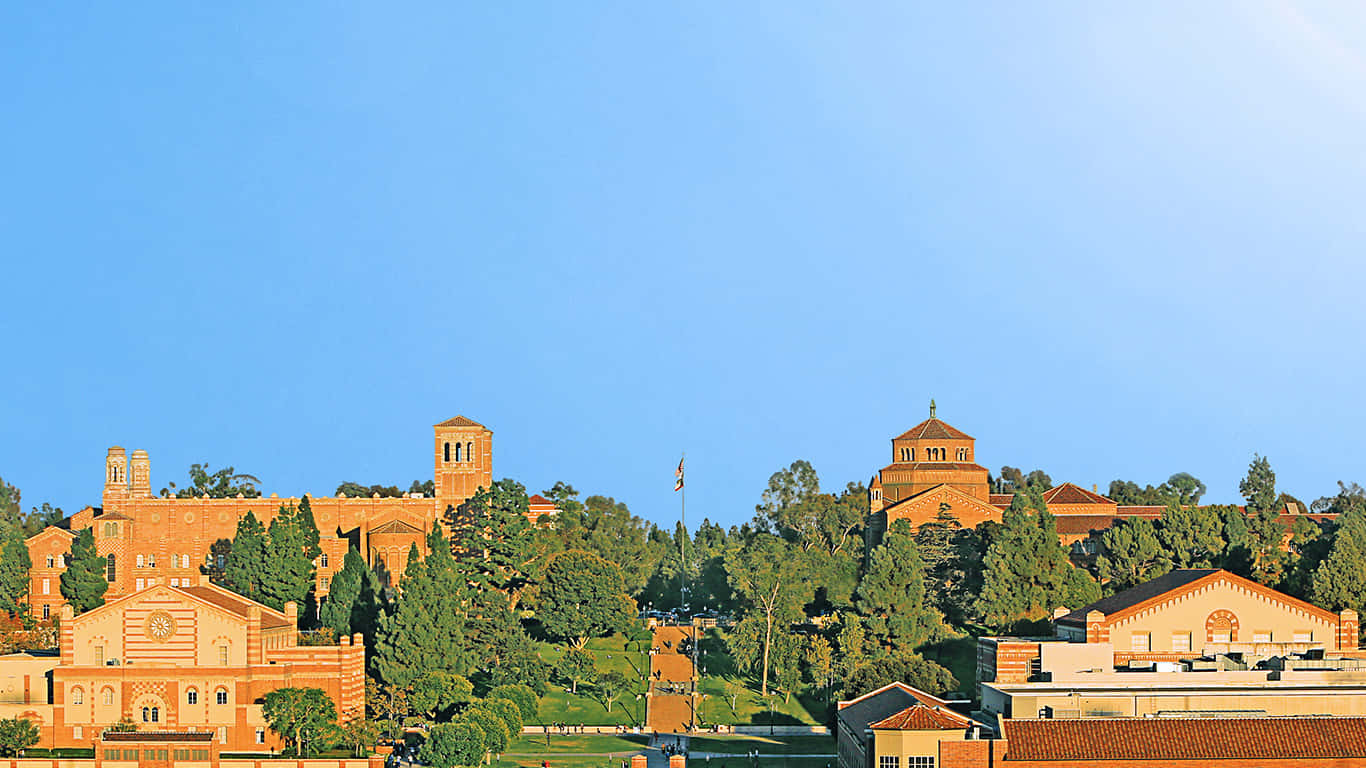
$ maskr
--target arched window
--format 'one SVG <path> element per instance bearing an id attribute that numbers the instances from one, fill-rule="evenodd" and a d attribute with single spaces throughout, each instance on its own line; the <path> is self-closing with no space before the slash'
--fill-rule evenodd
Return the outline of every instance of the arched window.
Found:
<path id="1" fill-rule="evenodd" d="M 226 705 L 228 702 L 228 692 L 226 688 L 218 687 L 215 692 L 215 703 L 221 705 Z"/>
<path id="2" fill-rule="evenodd" d="M 449 442 L 444 443 L 444 462 L 451 462 L 451 447 Z"/>
<path id="3" fill-rule="evenodd" d="M 187 704 L 193 705 L 198 703 L 198 691 L 194 688 L 189 688 L 186 695 Z"/>
<path id="4" fill-rule="evenodd" d="M 55 559 L 53 555 L 50 554 L 46 556 L 46 567 L 50 569 L 54 567 L 55 563 Z"/>
<path id="5" fill-rule="evenodd" d="M 455 450 L 455 456 L 454 460 L 457 462 L 461 462 L 461 451 L 462 447 L 460 443 L 456 443 Z"/>
<path id="6" fill-rule="evenodd" d="M 151 707 L 143 707 L 141 711 L 142 717 L 142 722 L 151 722 L 150 717 Z"/>
<path id="7" fill-rule="evenodd" d="M 151 707 L 151 722 L 155 723 L 159 722 L 159 707 Z"/>
<path id="8" fill-rule="evenodd" d="M 156 568 L 156 563 L 155 554 L 153 554 L 148 556 L 148 568 Z"/>
<path id="9" fill-rule="evenodd" d="M 466 443 L 466 461 L 473 461 L 474 457 L 474 446 L 473 442 Z"/>
<path id="10" fill-rule="evenodd" d="M 138 554 L 136 557 L 136 567 L 140 568 L 145 567 L 146 561 L 144 554 Z"/>
<path id="11" fill-rule="evenodd" d="M 83 689 L 80 687 L 76 687 L 72 689 L 72 703 L 76 705 L 83 704 Z"/>
<path id="12" fill-rule="evenodd" d="M 182 554 L 181 559 L 181 568 L 189 568 L 189 559 L 190 559 L 188 554 Z"/>
<path id="13" fill-rule="evenodd" d="M 105 705 L 114 705 L 114 693 L 113 689 L 109 687 L 102 688 L 102 703 Z"/>
<path id="14" fill-rule="evenodd" d="M 106 573 L 107 581 L 111 583 L 116 582 L 116 555 L 111 553 L 107 556 Z"/>

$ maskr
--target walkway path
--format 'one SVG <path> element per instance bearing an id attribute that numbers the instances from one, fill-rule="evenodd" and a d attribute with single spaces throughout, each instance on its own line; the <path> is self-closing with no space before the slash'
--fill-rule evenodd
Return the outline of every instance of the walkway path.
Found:
<path id="1" fill-rule="evenodd" d="M 691 657 L 683 652 L 688 650 L 696 631 L 694 627 L 662 626 L 653 629 L 647 709 L 648 713 L 647 726 L 659 734 L 684 733 L 693 721 L 693 688 L 696 678 Z"/>

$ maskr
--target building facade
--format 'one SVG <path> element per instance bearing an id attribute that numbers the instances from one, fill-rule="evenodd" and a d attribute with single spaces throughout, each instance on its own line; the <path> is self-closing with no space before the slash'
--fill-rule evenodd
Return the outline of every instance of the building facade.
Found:
<path id="1" fill-rule="evenodd" d="M 342 721 L 364 713 L 364 647 L 360 635 L 341 638 L 337 645 L 299 646 L 294 603 L 280 612 L 205 582 L 191 585 L 149 587 L 77 616 L 63 605 L 59 656 L 23 654 L 0 658 L 0 689 L 11 693 L 0 704 L 0 717 L 25 716 L 37 723 L 43 747 L 89 747 L 106 727 L 129 719 L 141 730 L 210 732 L 218 750 L 264 752 L 282 746 L 261 715 L 264 695 L 282 687 L 319 687 L 333 700 Z"/>
<path id="2" fill-rule="evenodd" d="M 251 511 L 267 528 L 282 506 L 298 506 L 300 497 L 168 498 L 153 494 L 149 453 L 114 446 L 107 451 L 101 507 L 89 507 L 69 518 L 69 532 L 52 526 L 27 540 L 34 566 L 30 596 L 35 616 L 51 615 L 62 602 L 55 585 L 65 565 L 60 557 L 49 563 L 52 556 L 69 551 L 71 532 L 90 528 L 99 554 L 105 558 L 110 600 L 156 585 L 178 586 L 196 584 L 203 565 L 222 565 L 214 546 L 233 539 L 239 520 Z M 437 524 L 448 526 L 452 512 L 481 488 L 492 484 L 492 431 L 471 419 L 459 415 L 434 426 L 434 498 L 413 494 L 398 498 L 310 497 L 309 502 L 320 533 L 321 556 L 317 560 L 317 593 L 324 597 L 349 548 L 355 547 L 384 580 L 396 581 L 403 572 L 411 546 L 425 553 L 427 533 Z"/>
<path id="3" fill-rule="evenodd" d="M 892 462 L 876 472 L 869 484 L 870 513 L 866 528 L 869 546 L 875 546 L 893 521 L 904 519 L 914 528 L 947 512 L 964 528 L 973 528 L 987 520 L 1000 521 L 1003 511 L 1012 503 L 1013 493 L 993 493 L 988 469 L 977 462 L 975 438 L 937 418 L 935 403 L 931 401 L 929 418 L 892 439 Z M 1055 516 L 1060 543 L 1073 548 L 1075 558 L 1095 555 L 1100 534 L 1120 520 L 1130 518 L 1159 519 L 1166 507 L 1122 505 L 1092 489 L 1064 482 L 1041 494 L 1048 511 Z M 1317 521 L 1333 517 L 1328 514 L 1308 514 L 1296 504 L 1287 504 L 1280 517 L 1287 529 L 1301 515 Z"/>

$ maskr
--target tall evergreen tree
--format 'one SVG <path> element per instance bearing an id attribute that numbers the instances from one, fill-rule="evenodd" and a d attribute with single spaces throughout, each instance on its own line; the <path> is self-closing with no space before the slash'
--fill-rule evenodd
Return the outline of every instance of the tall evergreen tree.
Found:
<path id="1" fill-rule="evenodd" d="M 285 603 L 293 602 L 302 607 L 315 582 L 316 574 L 313 557 L 309 556 L 309 537 L 305 525 L 296 508 L 283 506 L 269 527 L 265 561 L 266 565 L 261 578 L 261 602 L 278 610 L 282 609 Z M 316 526 L 312 526 L 313 532 L 316 536 Z"/>
<path id="2" fill-rule="evenodd" d="M 17 527 L 0 528 L 0 611 L 12 611 L 23 614 L 27 608 L 25 598 L 29 591 L 31 562 L 27 546 L 21 529 Z"/>
<path id="3" fill-rule="evenodd" d="M 525 589 L 540 572 L 544 552 L 528 518 L 529 504 L 525 487 L 516 481 L 506 478 L 493 483 L 490 488 L 482 488 L 450 515 L 451 529 L 459 532 L 457 543 L 467 551 L 479 555 L 473 561 L 482 572 L 490 585 L 507 595 L 511 606 L 517 606 Z"/>
<path id="4" fill-rule="evenodd" d="M 858 607 L 871 636 L 892 653 L 909 652 L 926 643 L 951 635 L 952 631 L 944 623 L 943 616 L 927 598 L 924 580 L 924 567 L 908 520 L 903 519 L 894 522 L 884 536 L 882 544 L 872 552 L 867 570 L 858 586 Z"/>
<path id="5" fill-rule="evenodd" d="M 1244 479 L 1240 481 L 1239 489 L 1247 504 L 1248 513 L 1254 513 L 1269 509 L 1275 509 L 1277 496 L 1275 485 L 1275 474 L 1266 457 L 1255 454 Z"/>
<path id="6" fill-rule="evenodd" d="M 1018 492 L 1003 516 L 1001 529 L 986 552 L 984 585 L 977 605 L 985 623 L 994 628 L 1003 629 L 1021 620 L 1036 621 L 1047 618 L 1055 607 L 1076 608 L 1100 598 L 1099 587 L 1089 575 L 1072 566 L 1057 536 L 1055 518 L 1045 510 L 1029 512 L 1030 503 Z"/>
<path id="7" fill-rule="evenodd" d="M 473 664 L 473 654 L 465 630 L 468 589 L 461 580 L 450 555 L 449 546 L 437 527 L 430 539 L 434 556 L 424 561 L 415 545 L 411 548 L 403 579 L 399 586 L 394 614 L 380 617 L 376 633 L 374 661 L 376 671 L 385 682 L 397 688 L 406 688 L 417 677 L 436 670 L 466 676 Z"/>
<path id="8" fill-rule="evenodd" d="M 1171 563 L 1162 547 L 1152 522 L 1142 518 L 1126 518 L 1105 531 L 1102 537 L 1103 552 L 1097 559 L 1097 568 L 1101 577 L 1109 580 L 1108 588 L 1115 592 L 1124 590 L 1168 572 L 1171 568 Z"/>
<path id="9" fill-rule="evenodd" d="M 1366 614 L 1366 506 L 1357 504 L 1350 507 L 1338 521 L 1339 526 L 1329 554 L 1314 573 L 1312 581 L 1312 592 L 1315 604 L 1336 611 L 1349 608 Z"/>
<path id="10" fill-rule="evenodd" d="M 1168 505 L 1159 522 L 1156 533 L 1161 546 L 1176 568 L 1209 568 L 1219 561 L 1223 554 L 1225 543 L 1222 520 L 1216 511 L 1210 507 L 1184 506 L 1174 503 Z"/>
<path id="11" fill-rule="evenodd" d="M 303 536 L 305 556 L 311 561 L 315 560 L 323 553 L 320 544 L 320 533 L 311 509 L 310 498 L 306 493 L 300 500 L 295 520 Z"/>
<path id="12" fill-rule="evenodd" d="M 60 577 L 60 592 L 77 614 L 102 606 L 109 585 L 106 576 L 106 560 L 97 553 L 92 531 L 88 528 L 81 530 L 72 542 L 67 567 Z"/>
<path id="13" fill-rule="evenodd" d="M 359 599 L 363 582 L 369 569 L 357 550 L 353 547 L 348 550 L 344 559 L 342 568 L 332 580 L 327 597 L 320 610 L 319 619 L 320 624 L 333 630 L 339 635 L 346 636 L 361 629 L 353 625 L 352 617 Z"/>
<path id="14" fill-rule="evenodd" d="M 1280 505 L 1275 486 L 1275 474 L 1266 457 L 1255 454 L 1246 476 L 1240 483 L 1239 488 L 1247 503 L 1248 551 L 1251 557 L 1250 568 L 1252 578 L 1262 584 L 1275 585 L 1281 581 L 1285 573 L 1286 559 L 1283 546 L 1287 532 L 1279 520 Z"/>
<path id="15" fill-rule="evenodd" d="M 266 566 L 266 530 L 250 509 L 238 522 L 236 530 L 223 572 L 223 586 L 249 599 L 260 601 L 262 595 L 261 588 Z"/>

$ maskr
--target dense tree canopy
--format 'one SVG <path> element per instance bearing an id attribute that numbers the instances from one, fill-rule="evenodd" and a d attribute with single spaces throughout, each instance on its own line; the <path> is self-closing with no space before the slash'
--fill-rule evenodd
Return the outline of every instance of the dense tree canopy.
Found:
<path id="1" fill-rule="evenodd" d="M 334 702 L 323 690 L 311 687 L 285 687 L 268 692 L 264 697 L 262 715 L 270 727 L 284 739 L 286 746 L 284 754 L 288 756 L 307 757 L 314 755 L 321 748 L 319 742 L 336 724 L 337 714 Z"/>
<path id="2" fill-rule="evenodd" d="M 60 577 L 60 592 L 77 614 L 102 606 L 104 602 L 104 596 L 109 586 L 106 576 L 106 560 L 97 553 L 92 530 L 87 528 L 80 531 L 72 541 L 71 548 L 67 557 L 68 565 Z"/>
<path id="3" fill-rule="evenodd" d="M 590 638 L 625 629 L 635 615 L 635 604 L 625 592 L 621 571 L 616 565 L 593 553 L 581 550 L 569 550 L 551 558 L 538 592 L 537 614 L 547 632 L 553 636 L 570 640 L 577 646 L 581 646 Z"/>
<path id="4" fill-rule="evenodd" d="M 175 483 L 171 482 L 159 492 L 162 497 L 191 498 L 197 497 L 222 498 L 232 498 L 240 495 L 246 498 L 260 497 L 261 493 L 256 487 L 261 481 L 251 474 L 237 473 L 231 465 L 210 473 L 208 464 L 196 464 L 191 465 L 189 472 L 191 480 L 189 486 L 178 489 Z"/>

